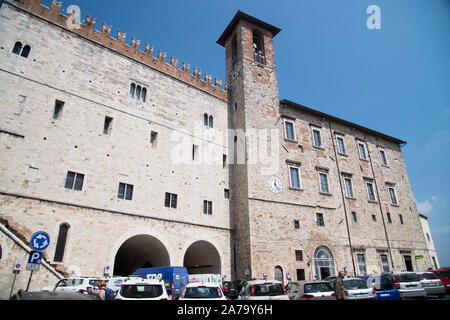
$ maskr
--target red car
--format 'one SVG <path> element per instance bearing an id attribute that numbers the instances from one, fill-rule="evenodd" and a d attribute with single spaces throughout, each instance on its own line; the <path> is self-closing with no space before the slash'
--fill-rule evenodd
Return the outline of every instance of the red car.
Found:
<path id="1" fill-rule="evenodd" d="M 439 277 L 441 281 L 444 285 L 446 290 L 446 294 L 449 294 L 450 292 L 450 268 L 440 268 L 442 269 L 433 270 L 429 270 L 429 271 L 434 273 Z"/>

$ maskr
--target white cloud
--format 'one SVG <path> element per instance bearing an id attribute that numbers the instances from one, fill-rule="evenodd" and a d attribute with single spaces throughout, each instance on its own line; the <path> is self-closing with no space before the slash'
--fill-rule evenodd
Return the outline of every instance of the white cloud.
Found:
<path id="1" fill-rule="evenodd" d="M 428 214 L 432 211 L 433 207 L 433 205 L 428 201 L 430 200 L 427 200 L 423 202 L 417 204 L 417 207 L 419 212 L 424 214 Z"/>

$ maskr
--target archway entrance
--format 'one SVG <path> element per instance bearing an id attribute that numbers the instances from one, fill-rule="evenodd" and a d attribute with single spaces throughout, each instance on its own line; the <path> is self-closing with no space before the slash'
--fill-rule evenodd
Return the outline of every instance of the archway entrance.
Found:
<path id="1" fill-rule="evenodd" d="M 283 270 L 281 266 L 276 266 L 274 270 L 274 279 L 283 283 L 284 283 L 284 279 Z"/>
<path id="2" fill-rule="evenodd" d="M 185 254 L 184 259 L 183 265 L 188 269 L 188 274 L 221 274 L 221 263 L 220 256 L 216 248 L 210 243 L 202 240 L 194 243 L 188 248 Z"/>
<path id="3" fill-rule="evenodd" d="M 147 235 L 137 235 L 124 242 L 116 254 L 114 266 L 114 275 L 121 276 L 126 276 L 130 275 L 139 268 L 146 268 L 155 267 L 170 266 L 170 260 L 169 255 L 164 245 L 157 238 Z"/>
<path id="4" fill-rule="evenodd" d="M 323 246 L 317 248 L 315 253 L 314 260 L 316 275 L 317 280 L 322 280 L 329 276 L 335 276 L 335 270 L 333 257 L 329 249 Z"/>

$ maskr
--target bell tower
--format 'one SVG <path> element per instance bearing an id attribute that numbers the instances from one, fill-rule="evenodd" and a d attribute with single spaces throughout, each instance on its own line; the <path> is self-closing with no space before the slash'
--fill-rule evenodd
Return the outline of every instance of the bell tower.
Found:
<path id="1" fill-rule="evenodd" d="M 230 185 L 233 185 L 231 206 L 232 224 L 234 231 L 232 251 L 235 269 L 234 276 L 238 279 L 248 279 L 254 276 L 254 265 L 257 260 L 254 256 L 254 248 L 251 231 L 254 220 L 252 216 L 257 210 L 251 200 L 253 196 L 262 197 L 267 190 L 267 176 L 261 173 L 260 163 L 250 163 L 248 156 L 249 142 L 245 135 L 250 131 L 267 130 L 276 129 L 279 112 L 279 94 L 274 51 L 273 38 L 282 30 L 267 23 L 246 14 L 238 11 L 217 42 L 225 48 L 226 64 L 226 74 L 231 125 L 235 131 L 234 142 L 234 160 L 231 172 Z"/>

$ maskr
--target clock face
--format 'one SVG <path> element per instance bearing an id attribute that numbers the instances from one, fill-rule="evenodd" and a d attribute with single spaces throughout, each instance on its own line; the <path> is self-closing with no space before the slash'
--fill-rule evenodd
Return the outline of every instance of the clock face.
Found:
<path id="1" fill-rule="evenodd" d="M 281 180 L 277 177 L 275 176 L 271 176 L 268 180 L 267 184 L 269 189 L 274 193 L 279 193 L 282 191 L 283 187 Z"/>

